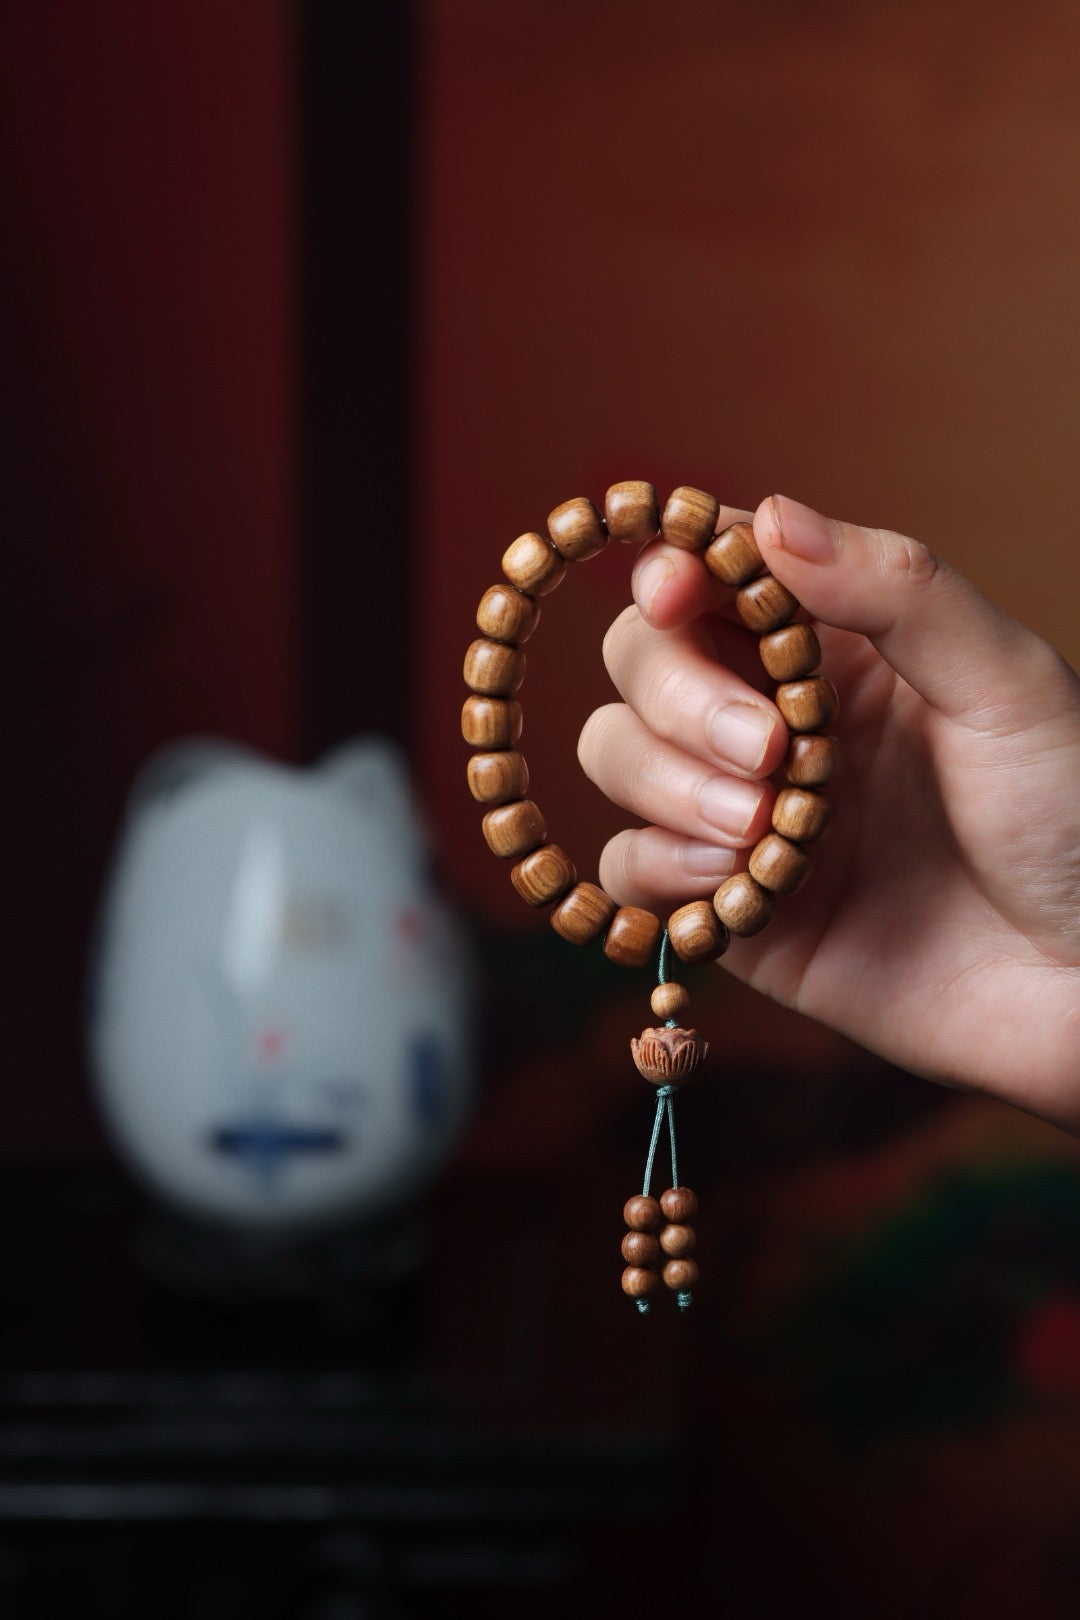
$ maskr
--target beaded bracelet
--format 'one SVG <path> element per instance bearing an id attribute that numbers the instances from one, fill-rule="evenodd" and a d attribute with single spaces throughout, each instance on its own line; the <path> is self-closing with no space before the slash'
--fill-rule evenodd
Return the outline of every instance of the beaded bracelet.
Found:
<path id="1" fill-rule="evenodd" d="M 777 897 L 800 889 L 811 868 L 805 847 L 823 832 L 830 812 L 823 790 L 839 762 L 839 744 L 824 732 L 839 710 L 835 687 L 816 671 L 822 654 L 814 628 L 799 618 L 799 600 L 766 570 L 749 522 L 737 522 L 717 532 L 720 502 L 699 489 L 683 485 L 671 494 L 662 511 L 651 484 L 628 480 L 607 490 L 603 516 L 590 500 L 578 497 L 558 505 L 547 517 L 548 538 L 531 531 L 516 538 L 502 557 L 504 580 L 485 591 L 476 614 L 480 637 L 469 646 L 463 672 L 470 691 L 462 713 L 462 735 L 476 750 L 467 764 L 470 793 L 485 807 L 482 834 L 496 856 L 514 861 L 510 874 L 515 890 L 532 906 L 553 905 L 551 924 L 563 938 L 580 945 L 602 937 L 605 954 L 617 963 L 641 969 L 659 948 L 658 982 L 649 999 L 653 1016 L 664 1022 L 630 1041 L 633 1058 L 641 1075 L 659 1088 L 642 1190 L 625 1203 L 622 1289 L 644 1315 L 661 1279 L 686 1309 L 698 1277 L 692 1217 L 698 1200 L 678 1179 L 673 1106 L 678 1088 L 700 1068 L 708 1045 L 698 1033 L 679 1024 L 690 1004 L 686 988 L 667 977 L 670 952 L 687 964 L 719 958 L 733 935 L 758 934 L 774 917 Z M 733 590 L 742 623 L 758 634 L 762 665 L 777 685 L 774 698 L 791 734 L 784 767 L 787 783 L 775 798 L 771 829 L 751 851 L 747 870 L 726 878 L 710 901 L 697 899 L 675 909 L 665 923 L 643 907 L 620 906 L 597 884 L 581 880 L 565 850 L 548 839 L 544 817 L 528 794 L 528 768 L 518 748 L 523 714 L 515 697 L 526 672 L 522 645 L 537 628 L 541 599 L 561 582 L 568 565 L 596 556 L 610 539 L 636 545 L 656 538 L 701 556 L 709 572 Z M 665 1119 L 670 1143 L 673 1184 L 657 1199 L 651 1196 L 654 1157 Z"/>

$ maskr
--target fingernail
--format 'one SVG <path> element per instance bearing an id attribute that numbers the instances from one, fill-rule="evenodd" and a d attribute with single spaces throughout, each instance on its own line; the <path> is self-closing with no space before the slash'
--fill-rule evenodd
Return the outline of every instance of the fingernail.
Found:
<path id="1" fill-rule="evenodd" d="M 773 496 L 772 503 L 774 519 L 784 549 L 799 558 L 817 564 L 827 564 L 836 560 L 838 548 L 834 527 L 823 517 L 812 509 L 788 498 Z"/>
<path id="2" fill-rule="evenodd" d="M 650 612 L 653 600 L 659 590 L 674 571 L 671 561 L 662 557 L 654 557 L 645 563 L 635 581 L 635 595 L 642 610 L 647 616 Z"/>
<path id="3" fill-rule="evenodd" d="M 737 702 L 713 710 L 706 720 L 706 735 L 710 746 L 720 758 L 741 769 L 755 771 L 762 765 L 773 728 L 773 720 L 755 705 Z"/>
<path id="4" fill-rule="evenodd" d="M 704 820 L 719 831 L 736 838 L 742 837 L 747 831 L 758 808 L 762 791 L 760 787 L 731 777 L 718 776 L 707 779 L 698 792 L 698 809 Z"/>
<path id="5" fill-rule="evenodd" d="M 736 851 L 700 842 L 681 844 L 678 850 L 677 859 L 683 870 L 690 876 L 721 879 L 731 874 L 736 858 Z"/>

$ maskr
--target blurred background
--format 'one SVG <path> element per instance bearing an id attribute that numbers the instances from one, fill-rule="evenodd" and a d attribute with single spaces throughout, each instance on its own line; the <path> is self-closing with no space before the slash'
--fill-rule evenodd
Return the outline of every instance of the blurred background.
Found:
<path id="1" fill-rule="evenodd" d="M 84 1601 L 87 1613 L 266 1617 L 581 1612 L 711 1599 L 748 1618 L 827 1604 L 833 1614 L 1074 1615 L 1080 1593 L 1080 1161 L 1071 1139 L 989 1101 L 939 1092 L 713 975 L 695 991 L 714 1066 L 683 1109 L 687 1177 L 702 1195 L 703 1284 L 693 1313 L 636 1321 L 618 1290 L 621 1203 L 638 1181 L 650 1108 L 624 1056 L 650 986 L 565 947 L 521 905 L 483 844 L 462 776 L 460 659 L 503 548 L 559 501 L 624 477 L 699 484 L 742 506 L 778 489 L 835 514 L 919 535 L 1076 663 L 1080 660 L 1074 452 L 1080 368 L 1080 12 L 1063 0 L 716 5 L 640 0 L 202 0 L 9 3 L 0 9 L 2 409 L 6 913 L 0 1271 L 7 1311 L 0 1361 L 0 1610 L 14 1619 Z M 215 735 L 301 766 L 355 734 L 399 744 L 430 830 L 438 888 L 467 928 L 479 1009 L 473 1118 L 447 1168 L 388 1230 L 346 1224 L 270 1251 L 241 1230 L 183 1221 L 145 1192 L 102 1128 L 84 1046 L 91 941 L 128 791 L 148 756 L 188 734 Z M 579 724 L 606 693 L 599 639 L 628 596 L 627 559 L 605 554 L 552 599 L 530 658 L 526 754 L 549 824 L 587 871 L 618 821 L 575 767 Z"/>

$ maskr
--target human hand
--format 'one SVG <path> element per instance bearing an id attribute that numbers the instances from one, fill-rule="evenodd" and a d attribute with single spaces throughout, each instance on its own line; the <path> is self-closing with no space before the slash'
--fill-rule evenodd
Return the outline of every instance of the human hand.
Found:
<path id="1" fill-rule="evenodd" d="M 753 514 L 754 535 L 767 566 L 817 620 L 825 672 L 839 690 L 844 765 L 836 785 L 831 836 L 818 848 L 807 887 L 784 900 L 774 926 L 755 939 L 733 939 L 723 964 L 755 988 L 837 1029 L 905 1068 L 943 1082 L 985 1090 L 1076 1131 L 1080 1125 L 1080 680 L 1044 641 L 1017 623 L 918 543 L 889 532 L 833 522 L 786 498 L 773 497 Z M 737 621 L 733 593 L 713 579 L 698 556 L 654 541 L 634 566 L 634 605 L 616 620 L 605 639 L 605 661 L 623 702 L 596 710 L 583 728 L 578 754 L 585 772 L 614 801 L 651 824 L 616 835 L 601 857 L 600 882 L 617 901 L 663 910 L 713 892 L 769 827 L 773 775 L 783 760 L 788 733 L 764 691 L 755 637 Z M 751 515 L 722 508 L 720 528 Z"/>

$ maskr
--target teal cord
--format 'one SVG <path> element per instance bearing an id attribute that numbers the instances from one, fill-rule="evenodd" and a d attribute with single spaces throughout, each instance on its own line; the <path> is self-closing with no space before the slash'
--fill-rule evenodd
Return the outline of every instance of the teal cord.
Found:
<path id="1" fill-rule="evenodd" d="M 678 1087 L 666 1084 L 658 1089 L 656 1111 L 643 1179 L 642 1194 L 650 1197 L 655 1157 L 665 1116 L 667 1121 L 671 1158 L 671 1187 L 679 1187 L 677 1163 L 674 1103 Z M 659 949 L 658 984 L 668 983 L 669 935 L 665 927 Z M 692 1302 L 692 1293 L 688 1290 L 678 1291 L 676 1298 L 680 1312 L 688 1309 Z M 639 1315 L 650 1315 L 651 1308 L 647 1298 L 637 1298 L 636 1304 Z M 665 1021 L 668 1028 L 678 1027 L 678 1019 L 671 1017 Z"/>

